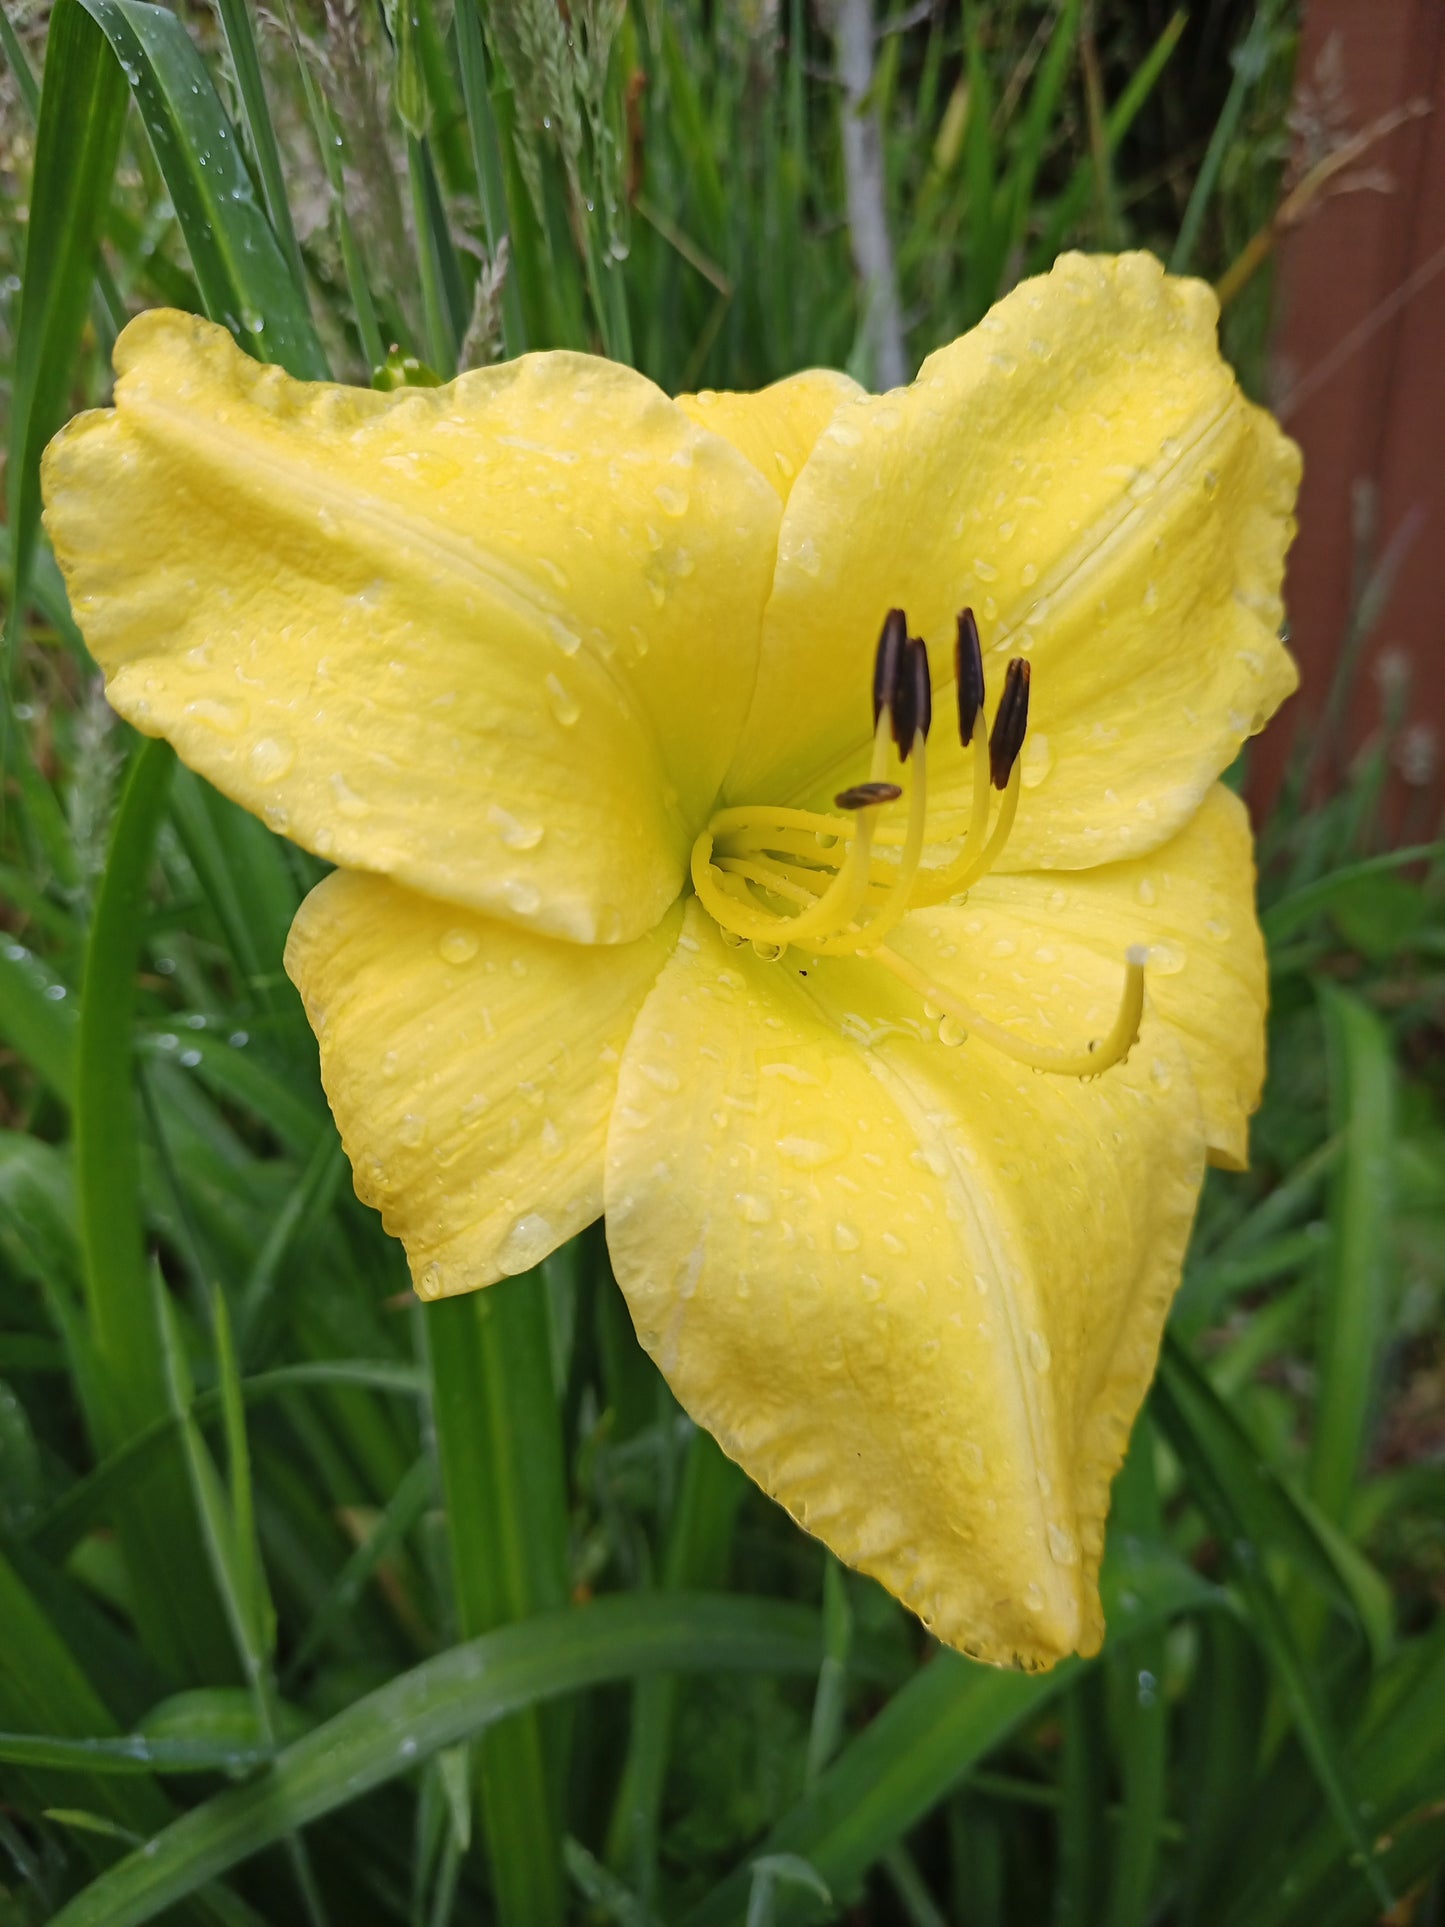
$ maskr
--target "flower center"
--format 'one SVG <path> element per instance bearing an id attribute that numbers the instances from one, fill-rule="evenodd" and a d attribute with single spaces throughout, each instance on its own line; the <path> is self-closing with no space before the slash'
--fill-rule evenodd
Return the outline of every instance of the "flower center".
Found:
<path id="1" fill-rule="evenodd" d="M 760 804 L 718 810 L 692 847 L 691 873 L 699 899 L 729 939 L 774 960 L 795 944 L 816 956 L 859 955 L 889 971 L 918 995 L 947 1043 L 973 1035 L 1018 1062 L 1064 1075 L 1093 1076 L 1123 1060 L 1136 1040 L 1142 1013 L 1145 948 L 1129 947 L 1118 1014 L 1108 1035 L 1077 1052 L 1036 1046 L 977 1014 L 957 995 L 890 947 L 886 939 L 908 910 L 960 898 L 995 866 L 1008 840 L 1017 812 L 1029 703 L 1030 667 L 1021 657 L 1009 661 L 991 729 L 986 724 L 986 693 L 979 635 L 971 609 L 958 615 L 954 662 L 960 741 L 972 758 L 973 804 L 966 833 L 956 851 L 929 868 L 922 863 L 927 834 L 926 744 L 932 721 L 932 693 L 927 649 L 896 608 L 885 619 L 876 655 L 873 692 L 874 736 L 869 779 L 835 797 L 836 814 Z"/>

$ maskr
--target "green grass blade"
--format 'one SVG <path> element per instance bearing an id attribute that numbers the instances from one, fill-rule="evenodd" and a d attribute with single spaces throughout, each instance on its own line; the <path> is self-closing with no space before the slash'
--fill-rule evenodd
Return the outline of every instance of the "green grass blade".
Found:
<path id="1" fill-rule="evenodd" d="M 582 1688 L 661 1671 L 811 1673 L 818 1666 L 822 1638 L 816 1612 L 782 1603 L 741 1597 L 625 1596 L 498 1629 L 399 1675 L 283 1751 L 256 1781 L 211 1798 L 99 1879 L 57 1913 L 51 1927 L 136 1927 L 239 1861 L 295 1830 L 411 1770 L 416 1764 L 507 1717 Z"/>
<path id="2" fill-rule="evenodd" d="M 762 1851 L 802 1854 L 834 1892 L 849 1892 L 861 1875 L 935 1806 L 995 1745 L 1079 1678 L 1081 1664 L 1068 1660 L 1048 1674 L 1032 1676 L 985 1668 L 942 1651 L 902 1689 L 823 1774 L 815 1786 L 769 1834 Z M 1220 1596 L 1175 1559 L 1143 1556 L 1131 1561 L 1118 1588 L 1110 1573 L 1105 1596 L 1119 1595 L 1109 1612 L 1118 1638 L 1147 1632 L 1181 1612 L 1219 1604 Z M 722 1927 L 743 1918 L 748 1901 L 748 1873 L 742 1868 L 727 1877 L 686 1919 L 685 1927 Z M 779 1920 L 801 1917 L 794 1900 L 778 1898 Z"/>
<path id="3" fill-rule="evenodd" d="M 95 900 L 87 948 L 76 1069 L 74 1123 L 75 1175 L 86 1304 L 105 1413 L 104 1443 L 113 1448 L 168 1411 L 167 1389 L 146 1257 L 132 1054 L 135 979 L 154 841 L 163 814 L 174 761 L 168 744 L 145 740 L 133 758 L 114 822 L 106 869 Z M 146 1639 L 162 1662 L 193 1678 L 230 1678 L 231 1662 L 204 1556 L 195 1539 L 184 1475 L 178 1464 L 161 1460 L 116 1510 L 120 1537 Z"/>
<path id="4" fill-rule="evenodd" d="M 480 192 L 489 251 L 494 262 L 503 246 L 511 248 L 511 227 L 498 132 L 489 89 L 484 45 L 476 0 L 459 0 L 455 14 L 457 53 L 474 164 Z M 516 274 L 509 268 L 501 294 L 502 335 L 506 355 L 511 359 L 527 350 L 526 330 Z"/>
<path id="5" fill-rule="evenodd" d="M 228 48 L 249 139 L 266 203 L 266 209 L 297 290 L 304 291 L 306 284 L 304 267 L 294 228 L 284 175 L 267 99 L 250 8 L 241 0 L 217 0 L 217 9 Z"/>
<path id="6" fill-rule="evenodd" d="M 672 1745 L 677 1682 L 664 1676 L 639 1681 L 634 1691 L 628 1749 L 615 1800 L 608 1837 L 608 1861 L 613 1868 L 628 1873 L 644 1906 L 654 1904 L 660 1824 Z M 736 1514 L 745 1489 L 743 1474 L 704 1430 L 696 1429 L 691 1436 L 663 1560 L 662 1585 L 671 1590 L 717 1589 L 724 1583 Z"/>
<path id="7" fill-rule="evenodd" d="M 447 1513 L 459 1626 L 465 1637 L 566 1605 L 568 1594 L 566 1494 L 559 1419 L 552 1379 L 547 1300 L 540 1275 L 525 1274 L 429 1307 L 422 1314 L 433 1384 L 433 1419 Z M 541 1927 L 564 1916 L 558 1762 L 549 1758 L 547 1724 L 530 1710 L 489 1735 L 480 1750 L 478 1781 L 484 1834 L 499 1918 L 510 1927 Z"/>
<path id="8" fill-rule="evenodd" d="M 140 0 L 80 0 L 105 33 L 130 83 L 183 232 L 209 316 L 225 325 L 247 351 L 304 379 L 325 379 L 328 369 L 302 290 L 296 284 L 265 213 L 257 203 L 236 132 L 226 116 L 208 72 L 178 15 Z"/>
<path id="9" fill-rule="evenodd" d="M 1249 91 L 1267 67 L 1270 39 L 1276 27 L 1277 6 L 1266 0 L 1257 7 L 1248 31 L 1232 57 L 1233 78 L 1192 189 L 1169 261 L 1169 271 L 1178 275 L 1191 272 L 1204 215 L 1216 189 L 1222 165 L 1233 144 Z"/>
<path id="10" fill-rule="evenodd" d="M 1112 1861 L 1105 1927 L 1147 1927 L 1167 1797 L 1168 1730 L 1163 1682 L 1166 1657 L 1166 1635 L 1161 1628 L 1133 1639 L 1122 1651 L 1109 1654 L 1106 1665 L 1114 1705 L 1113 1729 L 1118 1736 L 1123 1798 L 1122 1820 L 1111 1837 Z M 1155 1470 L 1155 1434 L 1147 1413 L 1137 1423 L 1128 1455 L 1113 1488 L 1111 1530 L 1150 1543 L 1162 1539 L 1164 1526 Z"/>
<path id="11" fill-rule="evenodd" d="M 14 1734 L 28 1736 L 29 1759 L 12 1750 L 8 1757 L 26 1771 L 9 1779 L 7 1797 L 36 1817 L 44 1806 L 63 1803 L 92 1809 L 133 1832 L 149 1832 L 166 1822 L 167 1804 L 153 1783 L 114 1779 L 98 1762 L 64 1757 L 66 1748 L 46 1753 L 42 1739 L 86 1738 L 106 1741 L 118 1733 L 111 1713 L 44 1610 L 7 1559 L 0 1555 L 0 1622 L 5 1629 L 0 1644 L 0 1723 Z M 92 1856 L 102 1863 L 111 1856 L 103 1853 Z"/>
<path id="12" fill-rule="evenodd" d="M 1189 1474 L 1191 1490 L 1216 1536 L 1227 1547 L 1251 1623 L 1264 1648 L 1320 1788 L 1376 1899 L 1387 1909 L 1393 1901 L 1378 1865 L 1351 1786 L 1348 1766 L 1327 1707 L 1262 1561 L 1274 1542 L 1257 1534 L 1261 1515 L 1255 1496 L 1259 1463 L 1243 1466 L 1229 1454 L 1230 1440 L 1220 1426 L 1200 1427 L 1197 1376 L 1176 1345 L 1166 1343 L 1164 1363 L 1154 1394 L 1158 1414 L 1173 1447 Z"/>
<path id="13" fill-rule="evenodd" d="M 1103 130 L 1104 160 L 1111 159 L 1145 104 L 1188 23 L 1185 10 L 1176 11 L 1131 76 L 1120 97 L 1107 114 Z M 1083 217 L 1095 192 L 1098 178 L 1095 159 L 1087 154 L 1078 161 L 1068 183 L 1052 207 L 1029 257 L 1028 273 L 1044 272 L 1052 265 L 1066 237 Z"/>
<path id="14" fill-rule="evenodd" d="M 381 1564 L 411 1532 L 427 1505 L 434 1501 L 435 1468 L 430 1458 L 422 1458 L 413 1466 L 391 1496 L 375 1527 L 339 1572 L 326 1598 L 322 1601 L 287 1661 L 285 1680 L 290 1681 L 303 1674 L 337 1628 L 351 1613 Z"/>
<path id="15" fill-rule="evenodd" d="M 179 1435 L 179 1422 L 170 1410 L 135 1433 L 83 1479 L 74 1484 L 30 1529 L 27 1540 L 50 1560 L 62 1562 L 85 1534 L 105 1522 L 124 1498 L 164 1458 Z M 242 1380 L 240 1388 L 247 1402 L 259 1402 L 307 1386 L 342 1385 L 389 1393 L 411 1401 L 425 1388 L 422 1378 L 412 1367 L 376 1361 L 339 1359 L 286 1366 Z M 222 1408 L 219 1390 L 198 1392 L 191 1405 L 192 1416 L 200 1422 L 218 1414 Z"/>
<path id="16" fill-rule="evenodd" d="M 0 943 L 0 1037 L 66 1105 L 72 1101 L 75 1071 L 77 1016 L 66 987 L 55 978 L 23 944 L 7 939 Z"/>
<path id="17" fill-rule="evenodd" d="M 39 466 L 42 449 L 66 415 L 69 385 L 88 310 L 97 246 L 104 224 L 127 106 L 125 85 L 98 30 L 78 0 L 58 0 L 50 24 L 44 86 L 41 96 L 10 396 L 10 449 L 7 482 L 12 590 L 8 622 L 10 651 L 14 651 L 27 599 L 31 556 L 39 521 Z"/>
<path id="18" fill-rule="evenodd" d="M 1379 1018 L 1359 999 L 1325 982 L 1318 986 L 1330 1075 L 1332 1124 L 1343 1144 L 1333 1175 L 1330 1214 L 1332 1235 L 1325 1273 L 1310 1486 L 1315 1503 L 1337 1523 L 1346 1517 L 1367 1438 L 1393 1272 L 1393 1163 L 1395 1071 L 1389 1036 Z"/>

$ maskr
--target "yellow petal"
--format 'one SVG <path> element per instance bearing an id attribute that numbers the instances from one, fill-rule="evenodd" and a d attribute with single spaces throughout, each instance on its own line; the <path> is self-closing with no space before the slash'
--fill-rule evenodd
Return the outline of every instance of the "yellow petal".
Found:
<path id="1" fill-rule="evenodd" d="M 677 405 L 692 421 L 731 442 L 768 480 L 785 504 L 797 477 L 819 437 L 839 406 L 865 393 L 846 373 L 816 368 L 798 373 L 757 392 L 709 391 L 677 397 Z"/>
<path id="2" fill-rule="evenodd" d="M 762 962 L 749 948 L 731 950 L 694 900 L 677 947 L 643 1009 L 625 1052 L 606 1158 L 608 1243 L 640 1337 L 693 1417 L 810 1531 L 889 1587 L 947 1642 L 992 1661 L 1039 1667 L 1100 1642 L 1097 1576 L 1109 1484 L 1154 1365 L 1164 1314 L 1178 1276 L 1204 1160 L 1197 1105 L 1179 1041 L 1155 1018 L 1130 1062 L 1089 1083 L 1028 1072 L 977 1045 L 950 1051 L 899 986 L 875 965 L 849 960 Z M 1148 1072 L 1156 1055 L 1174 1066 L 1167 1091 Z"/>
<path id="3" fill-rule="evenodd" d="M 1025 653 L 1033 663 L 1031 722 L 1019 819 L 1005 859 L 1009 868 L 1080 867 L 1148 850 L 1191 816 L 1212 781 L 1296 684 L 1295 668 L 1279 641 L 1281 575 L 1300 463 L 1269 417 L 1246 402 L 1215 347 L 1216 302 L 1203 283 L 1167 278 L 1151 256 L 1071 257 L 1006 296 L 974 331 L 930 358 L 911 388 L 839 407 L 788 499 L 753 708 L 726 791 L 732 801 L 821 801 L 867 765 L 871 660 L 885 611 L 900 605 L 933 651 L 937 723 L 929 757 L 938 800 L 966 814 L 970 782 L 950 719 L 955 612 L 971 604 L 983 634 L 990 709 L 1000 693 L 1005 658 Z"/>
<path id="4" fill-rule="evenodd" d="M 529 1268 L 601 1212 L 604 1137 L 627 1033 L 677 933 L 679 909 L 637 942 L 606 947 L 571 945 L 418 895 L 386 878 L 337 870 L 308 895 L 292 927 L 285 960 L 319 1040 L 323 1081 L 362 1198 L 405 1245 L 416 1289 L 427 1297 L 463 1292 Z"/>
<path id="5" fill-rule="evenodd" d="M 133 321 L 118 342 L 116 409 L 80 417 L 52 444 L 44 467 L 49 524 L 81 625 L 117 709 L 275 827 L 344 865 L 392 874 L 424 891 L 579 940 L 621 940 L 647 929 L 677 893 L 698 815 L 706 816 L 747 702 L 774 551 L 778 498 L 724 440 L 702 432 L 640 375 L 572 353 L 531 356 L 433 390 L 368 391 L 300 383 L 245 358 L 220 327 L 161 311 Z"/>
<path id="6" fill-rule="evenodd" d="M 1212 1161 L 1241 1170 L 1247 1163 L 1249 1118 L 1258 1106 L 1264 1077 L 1268 977 L 1264 946 L 1255 911 L 1252 837 L 1243 802 L 1216 784 L 1182 832 L 1147 856 L 1080 872 L 991 875 L 975 886 L 964 903 L 917 911 L 906 918 L 891 941 L 897 950 L 934 979 L 952 988 L 981 1016 L 1043 1046 L 1080 1048 L 1108 1032 L 1117 1006 L 1126 951 L 1132 944 L 1147 946 L 1146 993 L 1150 1006 L 1179 1036 L 1200 1101 Z M 1157 1078 L 1172 1075 L 1169 1059 L 1149 1067 Z"/>

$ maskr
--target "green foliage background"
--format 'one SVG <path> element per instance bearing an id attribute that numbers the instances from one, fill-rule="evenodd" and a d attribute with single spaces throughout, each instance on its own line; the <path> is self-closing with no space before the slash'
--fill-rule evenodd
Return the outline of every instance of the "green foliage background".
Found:
<path id="1" fill-rule="evenodd" d="M 849 249 L 829 14 L 798 1 L 302 0 L 167 9 L 125 0 L 6 4 L 0 331 L 8 404 L 0 1056 L 0 1923 L 412 1923 L 877 1921 L 967 1927 L 1326 1927 L 1445 1920 L 1445 1557 L 1441 845 L 1388 849 L 1377 806 L 1404 704 L 1323 806 L 1302 762 L 1262 839 L 1262 899 L 1273 964 L 1272 1079 L 1248 1177 L 1211 1176 L 1156 1389 L 1117 1487 L 1105 1581 L 1111 1636 L 1100 1659 L 1025 1679 L 936 1652 L 895 1604 L 793 1529 L 681 1415 L 637 1346 L 595 1230 L 528 1276 L 421 1313 L 398 1251 L 354 1199 L 280 947 L 318 867 L 110 717 L 37 525 L 39 449 L 72 408 L 104 399 L 112 337 L 127 313 L 161 301 L 212 314 L 255 353 L 308 375 L 419 381 L 526 347 L 580 345 L 632 360 L 666 386 L 753 385 L 818 361 L 872 371 Z M 1284 0 L 1204 0 L 1189 21 L 1145 0 L 979 0 L 902 8 L 880 23 L 874 82 L 908 351 L 914 364 L 1065 245 L 1149 244 L 1176 267 L 1217 275 L 1270 216 L 1281 189 L 1296 22 Z M 1367 555 L 1316 760 L 1327 754 L 1389 565 Z M 1268 274 L 1231 304 L 1225 340 L 1249 386 L 1263 387 Z"/>

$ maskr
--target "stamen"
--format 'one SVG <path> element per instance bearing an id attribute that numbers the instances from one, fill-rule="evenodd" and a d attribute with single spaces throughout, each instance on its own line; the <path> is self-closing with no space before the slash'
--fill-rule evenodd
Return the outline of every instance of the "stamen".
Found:
<path id="1" fill-rule="evenodd" d="M 994 787 L 1003 792 L 1024 743 L 1027 727 L 1029 700 L 1030 666 L 1024 658 L 1013 658 L 1007 665 L 1004 688 L 989 741 L 991 776 Z"/>
<path id="2" fill-rule="evenodd" d="M 926 742 L 932 719 L 930 670 L 926 645 L 920 638 L 909 638 L 899 685 L 901 698 L 894 712 L 895 740 L 902 723 L 912 725 L 906 746 L 900 742 L 900 756 L 906 763 L 910 750 L 914 759 L 910 788 L 908 826 L 898 865 L 885 897 L 874 916 L 857 931 L 844 931 L 829 943 L 830 954 L 873 948 L 908 911 L 923 851 L 927 811 Z"/>
<path id="3" fill-rule="evenodd" d="M 985 686 L 980 637 L 972 609 L 966 608 L 958 614 L 955 650 L 955 679 L 958 711 L 960 744 L 966 748 L 972 741 L 985 703 Z"/>
<path id="4" fill-rule="evenodd" d="M 878 781 L 860 784 L 839 793 L 834 800 L 837 807 L 851 812 L 898 800 L 903 794 L 901 786 L 888 782 Z"/>
<path id="5" fill-rule="evenodd" d="M 899 671 L 907 644 L 907 622 L 905 612 L 894 607 L 885 618 L 875 656 L 873 695 L 873 717 L 875 733 L 883 711 L 892 707 L 896 695 Z"/>
<path id="6" fill-rule="evenodd" d="M 966 1003 L 885 945 L 872 952 L 871 960 L 883 965 L 931 1006 L 969 1033 L 1014 1060 L 1038 1070 L 1077 1077 L 1094 1077 L 1125 1059 L 1137 1040 L 1142 1017 L 1146 947 L 1133 944 L 1126 953 L 1125 979 L 1115 1023 L 1105 1038 L 1090 1045 L 1083 1053 L 1029 1045 L 1007 1030 L 979 1016 Z"/>
<path id="7" fill-rule="evenodd" d="M 894 741 L 901 761 L 906 763 L 915 741 L 927 738 L 932 720 L 931 684 L 926 646 L 920 638 L 909 637 L 901 664 L 896 695 L 892 708 Z"/>
<path id="8" fill-rule="evenodd" d="M 714 874 L 713 858 L 717 819 L 696 838 L 690 857 L 690 870 L 699 899 L 722 927 L 740 936 L 783 946 L 811 938 L 824 938 L 849 927 L 864 903 L 871 879 L 871 844 L 878 811 L 889 798 L 864 802 L 855 815 L 856 829 L 843 862 L 820 897 L 794 917 L 781 916 L 737 902 L 724 887 L 721 873 Z M 872 782 L 898 796 L 898 786 L 881 784 L 880 777 L 888 746 L 887 717 L 881 712 L 875 731 Z"/>

